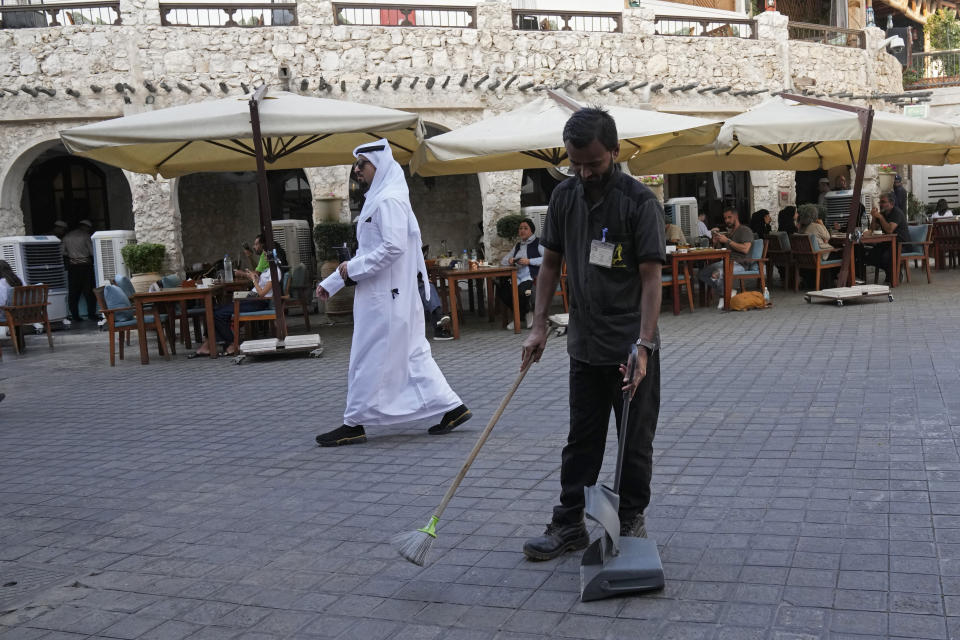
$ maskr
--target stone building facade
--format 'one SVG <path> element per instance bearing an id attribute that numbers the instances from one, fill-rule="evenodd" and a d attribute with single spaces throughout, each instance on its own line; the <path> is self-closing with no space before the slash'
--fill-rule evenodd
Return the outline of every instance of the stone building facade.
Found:
<path id="1" fill-rule="evenodd" d="M 562 85 L 580 102 L 634 106 L 645 102 L 662 111 L 721 118 L 743 111 L 770 95 L 734 95 L 736 91 L 813 89 L 818 92 L 898 93 L 902 90 L 900 64 L 880 48 L 883 32 L 868 28 L 866 49 L 827 46 L 788 39 L 787 17 L 774 12 L 758 15 L 758 38 L 656 36 L 655 15 L 645 8 L 624 8 L 621 33 L 514 31 L 509 2 L 484 2 L 476 6 L 476 28 L 336 26 L 332 4 L 324 0 L 299 1 L 296 26 L 246 28 L 162 27 L 157 0 L 120 0 L 122 25 L 86 25 L 0 30 L 0 235 L 46 232 L 32 227 L 24 185 L 32 167 L 44 158 L 64 153 L 57 131 L 89 122 L 206 99 L 242 96 L 244 86 L 279 85 L 278 68 L 282 63 L 291 70 L 291 91 L 415 111 L 437 130 L 450 129 L 517 107 L 546 87 Z M 240 188 L 208 178 L 157 179 L 100 166 L 123 209 L 110 219 L 135 229 L 139 240 L 166 243 L 173 270 L 238 246 L 256 230 L 256 218 Z M 473 225 L 489 247 L 499 247 L 495 232 L 496 218 L 519 210 L 521 171 L 507 171 L 463 177 L 413 180 L 414 203 L 428 242 L 447 238 L 453 249 L 470 240 Z M 347 199 L 347 167 L 304 169 L 315 208 L 329 193 Z M 767 172 L 752 189 L 752 208 L 777 209 L 778 193 L 794 191 L 790 172 Z M 726 93 L 669 90 L 691 82 L 734 88 Z M 56 93 L 31 95 L 21 87 L 43 87 Z M 615 80 L 629 83 L 615 92 L 603 88 Z M 233 188 L 235 205 L 216 194 Z"/>

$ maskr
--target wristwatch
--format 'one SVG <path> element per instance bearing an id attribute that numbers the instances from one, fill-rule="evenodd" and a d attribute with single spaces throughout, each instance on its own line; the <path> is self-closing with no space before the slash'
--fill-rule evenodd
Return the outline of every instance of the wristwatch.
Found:
<path id="1" fill-rule="evenodd" d="M 639 338 L 638 339 L 635 344 L 639 347 L 645 348 L 647 350 L 648 356 L 655 352 L 658 348 L 655 342 L 650 341 Z"/>

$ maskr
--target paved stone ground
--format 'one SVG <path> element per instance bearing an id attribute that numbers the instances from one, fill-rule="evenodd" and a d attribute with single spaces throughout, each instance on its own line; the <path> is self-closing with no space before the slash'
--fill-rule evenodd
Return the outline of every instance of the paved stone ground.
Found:
<path id="1" fill-rule="evenodd" d="M 520 551 L 524 538 L 541 532 L 558 491 L 559 456 L 567 424 L 564 339 L 555 340 L 524 384 L 446 513 L 426 568 L 401 561 L 388 541 L 393 534 L 422 526 L 508 387 L 519 362 L 519 337 L 473 320 L 458 342 L 434 343 L 435 358 L 475 414 L 474 420 L 446 437 L 427 436 L 426 423 L 373 431 L 367 445 L 327 449 L 314 447 L 313 435 L 341 423 L 350 327 L 323 327 L 324 358 L 262 358 L 237 367 L 229 359 L 138 363 L 135 347 L 115 369 L 108 366 L 106 335 L 90 331 L 58 332 L 53 353 L 35 336 L 26 355 L 18 359 L 5 344 L 0 387 L 8 396 L 0 406 L 0 637 L 30 639 L 326 638 L 387 639 L 627 638 L 782 639 L 878 637 L 960 638 L 960 333 L 960 272 L 899 288 L 896 302 L 876 301 L 837 308 L 774 291 L 774 309 L 738 314 L 705 310 L 663 318 L 663 398 L 648 528 L 660 546 L 668 582 L 663 593 L 586 603 L 578 602 L 578 553 L 550 563 L 526 563 Z M 605 477 L 615 456 L 611 441 Z"/>

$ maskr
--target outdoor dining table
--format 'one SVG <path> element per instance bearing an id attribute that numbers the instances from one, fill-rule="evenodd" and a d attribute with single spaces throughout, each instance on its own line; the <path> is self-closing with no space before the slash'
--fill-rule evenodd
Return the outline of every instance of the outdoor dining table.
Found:
<path id="1" fill-rule="evenodd" d="M 137 325 L 141 364 L 149 364 L 149 359 L 146 336 L 146 326 L 144 322 L 144 306 L 152 304 L 156 307 L 168 307 L 180 302 L 183 309 L 187 302 L 193 300 L 199 300 L 203 302 L 208 336 L 215 336 L 214 315 L 214 299 L 225 291 L 223 285 L 168 288 L 152 292 L 134 293 L 132 300 L 136 309 Z M 168 335 L 168 348 L 164 350 L 164 356 L 168 361 L 170 352 L 175 349 L 175 336 Z M 211 349 L 210 358 L 218 358 L 217 349 Z"/>
<path id="2" fill-rule="evenodd" d="M 474 270 L 444 269 L 439 271 L 440 276 L 447 279 L 449 298 L 449 310 L 452 323 L 452 332 L 454 340 L 459 338 L 459 320 L 457 300 L 457 283 L 461 280 L 485 279 L 487 283 L 487 297 L 488 317 L 491 323 L 494 319 L 494 306 L 493 301 L 494 291 L 494 283 L 496 278 L 509 276 L 511 278 L 514 322 L 514 333 L 520 333 L 521 327 L 518 292 L 517 269 L 511 266 L 484 266 Z"/>
<path id="3" fill-rule="evenodd" d="M 675 251 L 669 254 L 673 275 L 672 292 L 673 311 L 674 315 L 680 315 L 680 306 L 679 283 L 677 276 L 680 272 L 683 263 L 689 263 L 703 262 L 710 263 L 722 261 L 723 265 L 724 297 L 724 309 L 729 311 L 732 286 L 732 263 L 730 257 L 730 251 L 726 249 L 702 248 L 691 248 L 684 251 Z M 692 279 L 686 285 L 692 287 Z"/>
<path id="4" fill-rule="evenodd" d="M 891 257 L 891 264 L 888 271 L 890 279 L 890 287 L 895 289 L 899 284 L 899 245 L 896 234 L 877 234 L 872 233 L 866 233 L 860 238 L 860 243 L 864 245 L 871 245 L 883 243 L 889 243 L 891 247 L 890 255 Z M 856 252 L 851 251 L 849 269 L 848 286 L 855 286 L 854 253 Z M 832 246 L 838 247 L 842 247 L 846 236 L 843 234 L 831 234 L 830 242 Z"/>

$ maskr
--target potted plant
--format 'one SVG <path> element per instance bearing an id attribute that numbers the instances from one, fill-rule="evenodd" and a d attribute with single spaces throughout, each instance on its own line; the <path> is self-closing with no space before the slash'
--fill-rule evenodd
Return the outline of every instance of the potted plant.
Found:
<path id="1" fill-rule="evenodd" d="M 647 175 L 639 176 L 638 180 L 652 190 L 659 201 L 663 202 L 664 197 L 663 190 L 664 178 L 662 174 L 656 175 Z"/>
<path id="2" fill-rule="evenodd" d="M 508 214 L 498 219 L 496 223 L 497 236 L 510 241 L 516 240 L 520 223 L 525 219 L 525 216 L 518 214 Z"/>
<path id="3" fill-rule="evenodd" d="M 320 278 L 324 279 L 335 271 L 341 262 L 338 250 L 345 245 L 351 249 L 355 246 L 356 234 L 355 225 L 342 222 L 320 222 L 314 224 L 313 233 L 318 258 L 324 261 L 320 266 Z M 325 303 L 325 312 L 328 316 L 345 315 L 352 313 L 354 291 L 352 287 L 346 287 Z"/>
<path id="4" fill-rule="evenodd" d="M 152 283 L 160 279 L 165 255 L 165 245 L 156 243 L 139 243 L 126 245 L 121 248 L 122 257 L 131 274 L 131 279 L 136 292 L 146 292 Z"/>

